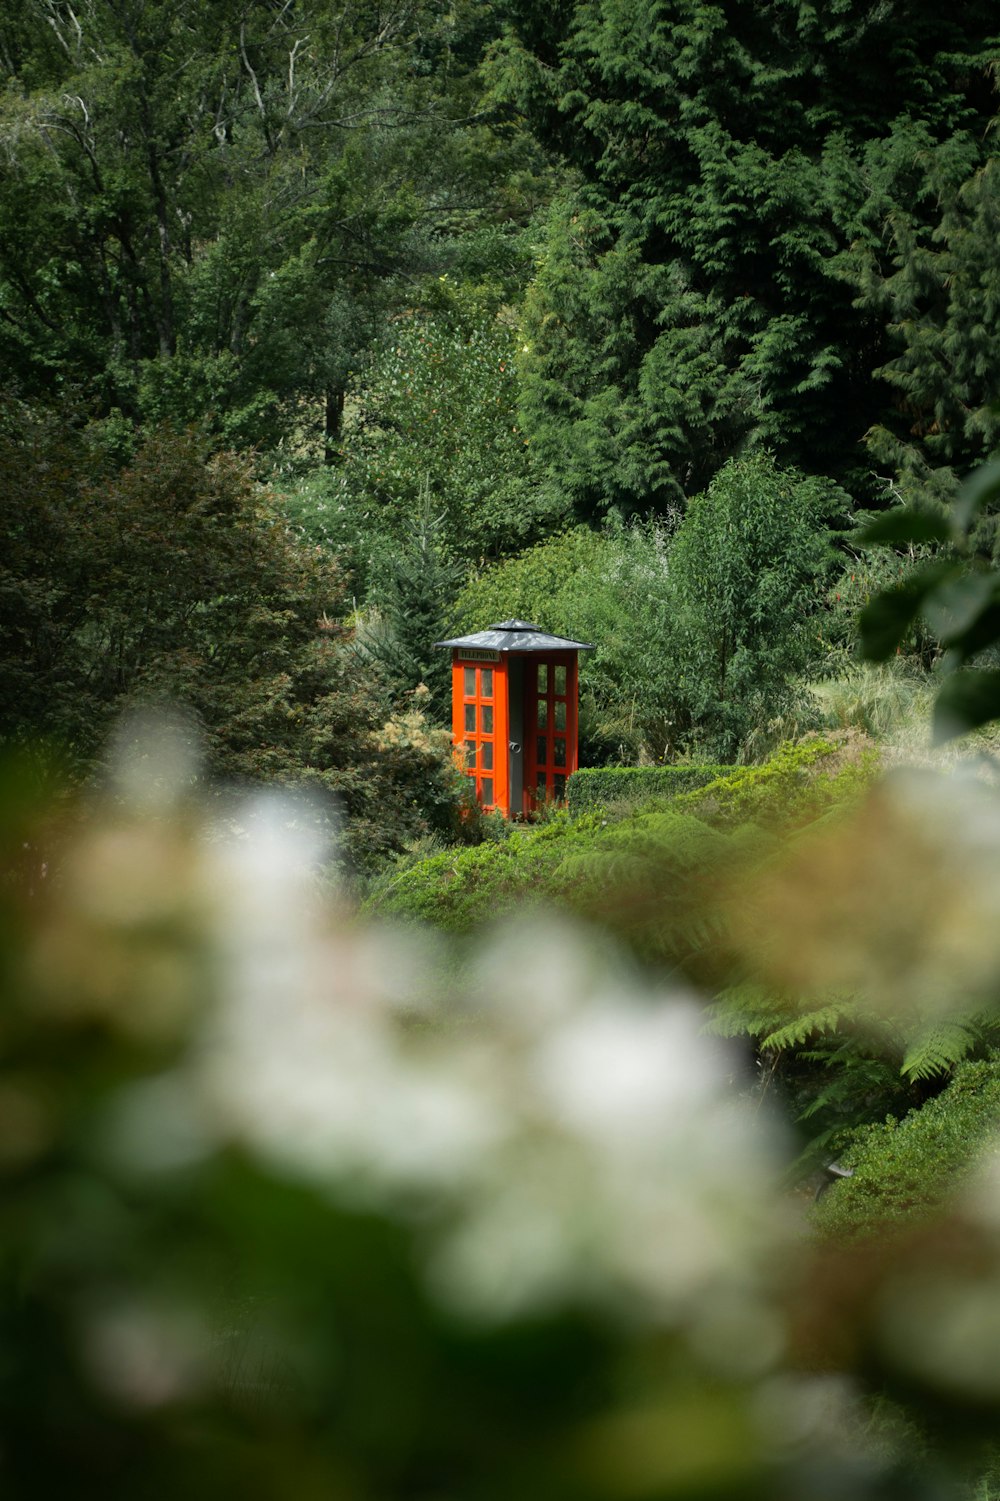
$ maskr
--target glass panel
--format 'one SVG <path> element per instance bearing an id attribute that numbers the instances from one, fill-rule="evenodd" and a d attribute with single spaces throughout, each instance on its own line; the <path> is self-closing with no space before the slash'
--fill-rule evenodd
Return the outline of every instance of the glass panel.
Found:
<path id="1" fill-rule="evenodd" d="M 485 734 L 491 734 L 493 731 L 493 709 L 492 705 L 483 705 L 480 710 L 481 724 L 481 731 Z"/>
<path id="2" fill-rule="evenodd" d="M 464 696 L 468 698 L 474 697 L 476 693 L 476 672 L 475 668 L 469 667 L 464 667 Z"/>
<path id="3" fill-rule="evenodd" d="M 563 799 L 565 795 L 565 786 L 566 778 L 560 774 L 553 777 L 553 795 L 555 799 Z"/>
<path id="4" fill-rule="evenodd" d="M 481 744 L 480 753 L 480 769 L 485 770 L 492 771 L 493 767 L 493 741 L 485 741 Z"/>
<path id="5" fill-rule="evenodd" d="M 476 746 L 474 741 L 467 741 L 465 744 L 465 766 L 470 769 L 475 769 L 476 753 Z"/>
<path id="6" fill-rule="evenodd" d="M 546 664 L 539 664 L 537 668 L 537 688 L 539 693 L 543 693 L 547 691 L 548 668 Z"/>
<path id="7" fill-rule="evenodd" d="M 546 792 L 546 775 L 544 771 L 539 771 L 536 776 L 536 792 L 544 796 Z"/>
<path id="8" fill-rule="evenodd" d="M 536 742 L 536 761 L 539 765 L 544 766 L 548 759 L 548 742 L 546 737 L 542 736 L 538 736 Z"/>
<path id="9" fill-rule="evenodd" d="M 537 703 L 537 727 L 543 730 L 547 729 L 548 721 L 548 708 L 546 699 L 540 699 Z"/>
<path id="10" fill-rule="evenodd" d="M 554 725 L 556 730 L 565 731 L 567 726 L 567 706 L 565 701 L 557 700 L 554 704 Z"/>
<path id="11" fill-rule="evenodd" d="M 567 670 L 565 665 L 558 665 L 554 667 L 554 681 L 555 693 L 561 695 L 565 695 L 566 691 Z"/>
<path id="12" fill-rule="evenodd" d="M 554 741 L 553 764 L 558 767 L 566 767 L 566 740 L 557 738 Z"/>
<path id="13" fill-rule="evenodd" d="M 485 805 L 492 805 L 494 800 L 493 791 L 493 781 L 492 777 L 486 777 L 481 780 L 480 787 L 481 802 Z"/>
<path id="14" fill-rule="evenodd" d="M 493 698 L 493 670 L 485 668 L 481 670 L 481 687 L 480 692 L 482 698 Z"/>
<path id="15" fill-rule="evenodd" d="M 467 732 L 474 732 L 476 728 L 476 711 L 475 704 L 470 703 L 465 705 L 464 712 L 464 727 Z"/>

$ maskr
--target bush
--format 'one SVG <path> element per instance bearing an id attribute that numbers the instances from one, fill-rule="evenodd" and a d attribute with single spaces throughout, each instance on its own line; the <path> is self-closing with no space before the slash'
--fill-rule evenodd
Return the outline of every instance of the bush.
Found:
<path id="1" fill-rule="evenodd" d="M 853 1168 L 853 1176 L 837 1183 L 819 1199 L 814 1218 L 821 1233 L 849 1241 L 883 1233 L 888 1228 L 927 1218 L 947 1201 L 974 1166 L 978 1151 L 996 1129 L 1000 1114 L 1000 1053 L 983 1060 L 959 1063 L 948 1086 L 937 1096 L 898 1120 L 889 1115 L 883 1123 L 858 1128 L 848 1149 L 841 1154 L 842 1165 Z"/>
<path id="2" fill-rule="evenodd" d="M 515 830 L 507 841 L 439 854 L 402 872 L 396 880 L 379 884 L 366 905 L 367 912 L 428 924 L 445 933 L 464 936 L 514 910 L 536 904 L 561 909 L 609 930 L 643 960 L 699 974 L 715 973 L 716 951 L 723 928 L 716 898 L 720 882 L 738 860 L 754 855 L 742 840 L 733 839 L 695 817 L 668 809 L 650 809 L 611 826 L 592 813 L 571 822 L 564 816 L 540 828 Z"/>
<path id="3" fill-rule="evenodd" d="M 493 621 L 516 616 L 536 623 L 550 631 L 594 644 L 594 651 L 582 654 L 580 665 L 581 707 L 580 734 L 582 756 L 591 761 L 630 759 L 644 751 L 655 760 L 670 755 L 673 747 L 672 686 L 676 673 L 675 655 L 671 648 L 673 612 L 668 591 L 667 559 L 668 537 L 662 526 L 627 526 L 612 522 L 600 533 L 578 526 L 480 574 L 463 589 L 455 608 L 460 629 L 474 631 Z"/>
<path id="4" fill-rule="evenodd" d="M 701 787 L 737 770 L 733 767 L 704 765 L 675 765 L 651 767 L 607 767 L 582 769 L 572 774 L 567 783 L 567 804 L 571 818 L 611 803 L 650 798 L 669 798 Z"/>
<path id="5" fill-rule="evenodd" d="M 573 826 L 564 818 L 556 819 L 539 829 L 514 829 L 506 840 L 486 842 L 471 848 L 446 851 L 402 872 L 397 879 L 379 886 L 366 903 L 366 911 L 423 922 L 451 934 L 466 935 L 523 901 L 553 901 L 554 875 L 571 845 L 587 841 L 593 830 L 593 821 Z"/>
<path id="6" fill-rule="evenodd" d="M 781 746 L 763 765 L 744 767 L 692 791 L 678 795 L 675 806 L 718 827 L 733 828 L 749 823 L 786 827 L 809 823 L 856 797 L 869 784 L 877 768 L 877 753 L 861 737 L 844 734 L 824 738 L 814 737 Z"/>

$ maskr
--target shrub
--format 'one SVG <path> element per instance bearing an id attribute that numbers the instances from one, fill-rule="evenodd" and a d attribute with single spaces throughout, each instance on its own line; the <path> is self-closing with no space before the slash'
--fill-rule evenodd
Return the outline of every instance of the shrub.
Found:
<path id="1" fill-rule="evenodd" d="M 716 899 L 718 885 L 735 860 L 748 854 L 743 843 L 689 815 L 666 809 L 650 809 L 611 826 L 592 813 L 572 822 L 563 816 L 540 828 L 515 830 L 507 841 L 439 854 L 380 884 L 369 900 L 366 911 L 428 924 L 448 934 L 466 935 L 517 907 L 544 904 L 600 924 L 645 960 L 702 974 L 714 964 L 714 952 L 723 929 Z"/>
<path id="2" fill-rule="evenodd" d="M 643 767 L 607 767 L 582 769 L 572 774 L 567 783 L 567 804 L 571 818 L 608 804 L 652 797 L 669 798 L 701 787 L 735 771 L 734 766 L 682 765 Z"/>
<path id="3" fill-rule="evenodd" d="M 749 822 L 787 827 L 807 823 L 854 799 L 869 784 L 877 768 L 877 753 L 860 737 L 844 733 L 826 738 L 810 737 L 800 742 L 784 744 L 765 764 L 740 768 L 731 773 L 676 798 L 676 806 L 719 827 L 734 828 Z"/>
<path id="4" fill-rule="evenodd" d="M 983 1146 L 1000 1122 L 1000 1054 L 994 1052 L 986 1060 L 960 1062 L 949 1085 L 937 1096 L 898 1120 L 890 1115 L 883 1123 L 859 1127 L 840 1161 L 853 1169 L 853 1177 L 841 1181 L 820 1198 L 814 1216 L 817 1227 L 826 1235 L 852 1240 L 883 1232 L 886 1228 L 928 1217 L 950 1197 L 975 1164 L 978 1149 Z"/>

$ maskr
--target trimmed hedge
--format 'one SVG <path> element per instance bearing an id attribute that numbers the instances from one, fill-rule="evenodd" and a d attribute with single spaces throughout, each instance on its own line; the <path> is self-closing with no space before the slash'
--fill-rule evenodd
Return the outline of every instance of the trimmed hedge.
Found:
<path id="1" fill-rule="evenodd" d="M 726 765 L 670 765 L 666 766 L 589 768 L 575 771 L 567 781 L 567 802 L 569 813 L 574 818 L 610 803 L 651 798 L 668 798 L 697 790 L 720 778 L 730 776 L 740 768 Z"/>

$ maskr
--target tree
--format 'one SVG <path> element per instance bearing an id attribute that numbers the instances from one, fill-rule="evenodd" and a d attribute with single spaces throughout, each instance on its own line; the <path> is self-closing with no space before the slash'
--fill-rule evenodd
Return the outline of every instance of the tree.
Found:
<path id="1" fill-rule="evenodd" d="M 671 691 L 676 672 L 674 645 L 674 607 L 669 580 L 669 537 L 663 526 L 609 522 L 601 532 L 579 525 L 483 571 L 468 581 L 455 604 L 458 629 L 472 631 L 498 620 L 519 616 L 547 630 L 594 645 L 594 650 L 580 655 L 580 735 L 582 760 L 588 765 L 613 759 L 661 758 L 673 748 Z"/>
<path id="2" fill-rule="evenodd" d="M 922 153 L 927 190 L 934 198 L 933 214 L 899 205 L 891 218 L 892 256 L 888 265 L 866 248 L 858 248 L 857 261 L 863 301 L 888 324 L 889 357 L 877 373 L 892 387 L 892 407 L 868 435 L 868 445 L 878 461 L 896 470 L 905 499 L 933 509 L 954 499 L 962 476 L 989 457 L 1000 438 L 1000 371 L 993 335 L 1000 292 L 996 247 L 1000 225 L 1000 186 L 995 159 L 979 165 L 977 151 L 948 144 Z"/>
<path id="3" fill-rule="evenodd" d="M 719 761 L 734 759 L 751 726 L 780 713 L 792 678 L 804 670 L 816 646 L 815 616 L 822 605 L 825 581 L 836 560 L 828 525 L 851 507 L 848 495 L 831 482 L 780 469 L 768 455 L 760 454 L 726 464 L 703 494 L 694 497 L 672 543 L 669 560 L 671 592 L 677 614 L 675 645 L 676 701 L 698 741 Z"/>
<path id="4" fill-rule="evenodd" d="M 365 581 L 385 573 L 387 562 L 406 541 L 428 504 L 438 520 L 439 546 L 451 557 L 469 563 L 510 554 L 555 528 L 565 515 L 565 502 L 559 487 L 536 465 L 517 418 L 519 342 L 510 321 L 480 306 L 465 307 L 443 288 L 436 309 L 401 312 L 374 346 L 369 364 L 351 380 L 339 469 L 322 487 L 325 505 L 318 519 L 332 540 L 343 538 L 363 569 Z"/>
<path id="5" fill-rule="evenodd" d="M 111 726 L 127 705 L 163 701 L 186 706 L 201 730 L 209 774 L 233 782 L 308 784 L 336 796 L 348 816 L 348 848 L 355 861 L 366 862 L 454 813 L 447 745 L 412 735 L 406 745 L 383 733 L 392 708 L 376 673 L 360 671 L 350 632 L 343 625 L 344 583 L 334 563 L 318 549 L 298 544 L 246 461 L 226 452 L 208 456 L 203 437 L 163 430 L 147 438 L 131 465 L 122 470 L 44 417 L 7 402 L 0 428 L 0 530 L 5 540 L 0 572 L 0 700 L 6 705 L 2 739 L 19 742 L 46 735 L 63 747 L 81 773 L 93 766 Z"/>
<path id="6" fill-rule="evenodd" d="M 483 17 L 463 2 L 443 14 L 423 0 L 302 0 L 296 4 L 195 0 L 92 0 L 79 7 L 23 0 L 0 34 L 0 70 L 7 85 L 0 107 L 4 170 L 0 185 L 0 354 L 30 396 L 79 387 L 92 415 L 123 413 L 129 421 L 210 421 L 225 443 L 330 459 L 338 447 L 346 376 L 414 276 L 446 268 L 464 231 L 492 223 L 498 204 L 489 124 L 476 119 L 474 64 Z M 505 166 L 517 144 L 495 153 Z"/>
<path id="7" fill-rule="evenodd" d="M 858 445 L 884 400 L 872 372 L 886 358 L 883 331 L 870 306 L 857 305 L 848 247 L 859 240 L 885 255 L 887 218 L 899 204 L 933 211 L 914 144 L 952 142 L 984 159 L 984 130 L 992 114 L 993 12 L 980 2 L 953 14 L 926 0 L 904 8 L 855 0 L 822 9 L 800 0 L 572 0 L 544 11 L 508 0 L 509 36 L 495 56 L 496 87 L 575 168 L 576 185 L 550 220 L 545 249 L 529 302 L 524 425 L 549 464 L 567 475 L 578 513 L 652 507 L 702 488 L 726 459 L 747 445 L 773 450 L 781 463 L 843 478 L 859 493 L 869 484 Z"/>

